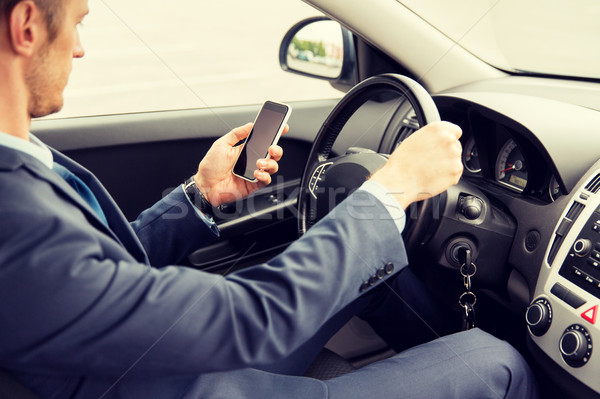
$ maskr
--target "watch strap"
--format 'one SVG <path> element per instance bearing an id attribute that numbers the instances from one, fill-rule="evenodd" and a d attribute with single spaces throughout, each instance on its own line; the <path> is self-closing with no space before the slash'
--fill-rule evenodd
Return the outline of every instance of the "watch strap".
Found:
<path id="1" fill-rule="evenodd" d="M 196 184 L 193 176 L 184 181 L 184 189 L 185 193 L 194 206 L 204 214 L 208 216 L 213 217 L 214 215 L 214 211 L 213 207 L 210 203 L 205 197 L 199 189 Z"/>

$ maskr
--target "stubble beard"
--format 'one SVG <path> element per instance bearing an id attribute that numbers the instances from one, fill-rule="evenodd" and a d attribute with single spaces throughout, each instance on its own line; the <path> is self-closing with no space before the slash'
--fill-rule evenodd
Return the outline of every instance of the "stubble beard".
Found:
<path id="1" fill-rule="evenodd" d="M 62 91 L 64 87 L 58 89 L 56 84 L 58 79 L 52 74 L 47 72 L 56 70 L 56 66 L 52 68 L 50 56 L 51 52 L 49 43 L 46 43 L 40 50 L 33 59 L 25 77 L 25 81 L 29 94 L 28 111 L 31 118 L 38 118 L 59 112 L 63 106 L 63 98 Z"/>

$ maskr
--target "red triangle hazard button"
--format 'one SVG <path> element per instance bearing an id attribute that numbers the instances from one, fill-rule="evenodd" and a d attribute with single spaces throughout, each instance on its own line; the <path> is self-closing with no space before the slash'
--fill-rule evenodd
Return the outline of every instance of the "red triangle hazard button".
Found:
<path id="1" fill-rule="evenodd" d="M 598 309 L 598 305 L 597 305 L 580 314 L 582 315 L 580 316 L 592 324 L 596 324 L 596 318 Z"/>

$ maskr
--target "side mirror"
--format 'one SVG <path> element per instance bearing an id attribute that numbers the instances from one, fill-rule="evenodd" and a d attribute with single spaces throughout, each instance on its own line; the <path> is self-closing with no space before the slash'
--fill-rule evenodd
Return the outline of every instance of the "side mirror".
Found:
<path id="1" fill-rule="evenodd" d="M 320 79 L 328 80 L 335 88 L 346 91 L 357 83 L 356 73 L 354 44 L 352 34 L 338 23 L 325 17 L 312 17 L 299 22 L 290 29 L 285 36 L 280 47 L 279 59 L 282 69 L 289 72 Z"/>

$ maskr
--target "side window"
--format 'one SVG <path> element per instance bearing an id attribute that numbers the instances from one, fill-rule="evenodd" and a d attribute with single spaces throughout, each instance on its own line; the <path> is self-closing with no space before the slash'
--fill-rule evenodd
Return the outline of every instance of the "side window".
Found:
<path id="1" fill-rule="evenodd" d="M 156 0 L 99 1 L 89 0 L 90 13 L 79 30 L 86 53 L 85 58 L 73 60 L 73 69 L 69 83 L 65 91 L 65 107 L 54 118 L 224 106 L 262 103 L 267 99 L 291 101 L 342 97 L 342 93 L 332 88 L 328 82 L 282 72 L 278 62 L 279 44 L 287 30 L 300 20 L 320 13 L 299 0 L 183 0 L 175 2 Z"/>

